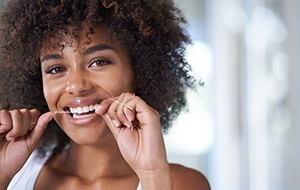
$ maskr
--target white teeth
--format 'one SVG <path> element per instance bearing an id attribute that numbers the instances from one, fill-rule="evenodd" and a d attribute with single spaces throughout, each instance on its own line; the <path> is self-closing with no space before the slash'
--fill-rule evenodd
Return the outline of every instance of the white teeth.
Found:
<path id="1" fill-rule="evenodd" d="M 89 108 L 90 107 L 86 106 L 82 108 L 83 113 L 85 113 L 89 112 Z"/>
<path id="2" fill-rule="evenodd" d="M 95 110 L 93 105 L 90 105 L 89 107 L 89 111 L 94 111 Z"/>
<path id="3" fill-rule="evenodd" d="M 73 115 L 74 119 L 76 116 L 76 118 L 87 117 L 87 115 L 83 116 L 78 115 L 78 114 L 87 113 L 91 111 L 94 111 L 95 109 L 93 105 L 89 105 L 91 106 L 80 107 L 74 108 L 70 107 L 70 111 Z M 88 116 L 90 115 L 89 113 Z"/>
<path id="4" fill-rule="evenodd" d="M 83 118 L 91 116 L 92 114 L 81 115 L 73 114 L 73 118 L 78 119 L 79 118 Z"/>
<path id="5" fill-rule="evenodd" d="M 79 108 L 78 106 L 77 111 L 78 114 L 82 114 L 83 112 L 83 110 L 80 106 Z"/>

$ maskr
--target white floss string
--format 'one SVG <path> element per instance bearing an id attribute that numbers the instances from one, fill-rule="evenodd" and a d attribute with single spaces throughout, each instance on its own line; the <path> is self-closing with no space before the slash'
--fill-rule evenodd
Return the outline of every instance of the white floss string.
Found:
<path id="1" fill-rule="evenodd" d="M 121 105 L 124 105 L 130 110 L 134 113 L 136 113 L 134 110 L 134 109 L 122 102 L 117 99 L 111 98 L 110 96 L 109 100 L 110 99 Z"/>
<path id="2" fill-rule="evenodd" d="M 122 102 L 117 99 L 109 97 L 109 99 L 110 99 L 117 103 L 121 105 L 125 105 L 126 107 L 134 113 L 136 113 L 134 110 L 134 109 Z M 55 111 L 54 114 L 58 114 L 71 113 L 70 111 Z M 37 122 L 33 122 L 29 123 L 35 125 Z"/>
<path id="3" fill-rule="evenodd" d="M 109 97 L 109 99 L 110 99 L 117 103 L 121 105 L 124 105 L 129 109 L 135 113 L 134 109 L 122 102 L 117 99 Z M 72 113 L 69 111 L 55 111 L 54 114 L 63 113 L 61 114 L 66 113 Z"/>
<path id="4" fill-rule="evenodd" d="M 54 114 L 61 113 L 72 113 L 69 111 L 55 111 Z"/>

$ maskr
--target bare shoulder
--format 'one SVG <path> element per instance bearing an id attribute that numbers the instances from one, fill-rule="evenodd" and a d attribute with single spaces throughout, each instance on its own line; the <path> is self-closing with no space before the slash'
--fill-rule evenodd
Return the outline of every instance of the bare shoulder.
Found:
<path id="1" fill-rule="evenodd" d="M 181 189 L 188 190 L 209 190 L 211 189 L 207 179 L 206 178 L 203 174 L 193 169 L 185 167 L 181 165 L 175 164 L 170 164 L 171 175 L 172 175 L 174 182 L 174 190 L 183 190 Z"/>

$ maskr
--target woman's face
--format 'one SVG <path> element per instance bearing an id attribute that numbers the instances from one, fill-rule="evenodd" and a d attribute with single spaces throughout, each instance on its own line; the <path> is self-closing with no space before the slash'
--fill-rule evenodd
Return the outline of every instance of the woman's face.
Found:
<path id="1" fill-rule="evenodd" d="M 93 107 L 96 103 L 100 103 L 103 99 L 120 95 L 123 92 L 134 92 L 133 82 L 134 78 L 127 49 L 116 41 L 112 42 L 107 36 L 107 30 L 98 27 L 93 34 L 87 36 L 91 39 L 91 43 L 87 44 L 86 29 L 79 33 L 79 45 L 75 40 L 71 43 L 71 40 L 66 38 L 65 46 L 62 50 L 59 46 L 50 50 L 43 48 L 41 51 L 41 63 L 44 95 L 51 112 L 62 111 L 72 111 L 72 114 L 66 113 L 57 113 L 54 118 L 58 124 L 71 139 L 77 143 L 82 144 L 93 144 L 98 143 L 107 136 L 112 136 L 102 117 L 94 114 Z M 52 39 L 54 43 L 57 39 Z"/>

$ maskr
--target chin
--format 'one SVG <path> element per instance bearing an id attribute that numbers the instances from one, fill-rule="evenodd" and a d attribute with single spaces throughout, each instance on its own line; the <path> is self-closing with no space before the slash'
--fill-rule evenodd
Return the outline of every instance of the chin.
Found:
<path id="1" fill-rule="evenodd" d="M 115 139 L 114 138 L 112 134 L 108 128 L 106 130 L 96 131 L 92 130 L 78 131 L 69 135 L 68 135 L 72 141 L 79 145 L 93 145 L 102 144 L 106 142 L 111 139 Z"/>

